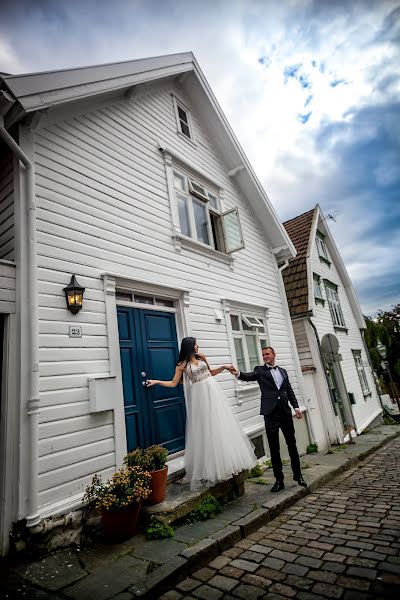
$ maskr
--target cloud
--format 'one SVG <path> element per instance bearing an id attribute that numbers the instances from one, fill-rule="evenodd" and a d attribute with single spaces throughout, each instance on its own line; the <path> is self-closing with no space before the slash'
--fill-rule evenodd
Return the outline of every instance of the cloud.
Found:
<path id="1" fill-rule="evenodd" d="M 399 298 L 397 257 L 399 250 L 398 178 L 400 126 L 399 109 L 400 85 L 398 74 L 400 2 L 371 0 L 355 1 L 287 0 L 280 3 L 267 0 L 204 0 L 200 3 L 180 0 L 117 0 L 113 2 L 76 0 L 2 1 L 0 12 L 0 70 L 15 72 L 57 69 L 193 50 L 222 107 L 282 220 L 295 216 L 319 203 L 325 213 L 335 211 L 338 216 L 331 228 L 366 311 L 388 306 Z"/>

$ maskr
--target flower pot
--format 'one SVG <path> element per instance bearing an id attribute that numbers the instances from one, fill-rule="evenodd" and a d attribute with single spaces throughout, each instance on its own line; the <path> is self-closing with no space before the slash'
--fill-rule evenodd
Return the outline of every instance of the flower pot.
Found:
<path id="1" fill-rule="evenodd" d="M 150 486 L 151 492 L 147 499 L 147 504 L 153 505 L 157 504 L 161 502 L 165 499 L 166 487 L 168 470 L 168 466 L 166 466 L 162 469 L 150 472 L 151 478 Z"/>
<path id="2" fill-rule="evenodd" d="M 113 541 L 122 541 L 134 536 L 137 530 L 137 525 L 141 504 L 141 502 L 137 502 L 128 506 L 110 511 L 106 510 L 102 508 L 101 511 L 102 524 L 104 532 L 107 538 Z"/>

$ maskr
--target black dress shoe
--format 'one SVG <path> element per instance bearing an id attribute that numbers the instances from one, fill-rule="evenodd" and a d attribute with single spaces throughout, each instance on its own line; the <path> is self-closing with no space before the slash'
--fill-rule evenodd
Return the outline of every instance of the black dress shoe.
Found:
<path id="1" fill-rule="evenodd" d="M 298 484 L 303 487 L 307 487 L 307 485 L 301 474 L 299 477 L 294 478 L 295 482 L 296 480 Z"/>
<path id="2" fill-rule="evenodd" d="M 284 489 L 284 482 L 281 480 L 276 480 L 276 481 L 272 488 L 271 487 L 271 492 L 278 492 Z"/>

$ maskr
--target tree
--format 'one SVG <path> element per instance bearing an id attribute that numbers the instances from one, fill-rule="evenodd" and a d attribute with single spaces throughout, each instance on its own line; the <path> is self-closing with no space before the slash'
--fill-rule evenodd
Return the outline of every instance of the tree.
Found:
<path id="1" fill-rule="evenodd" d="M 387 360 L 394 380 L 398 383 L 400 383 L 400 304 L 393 305 L 389 311 L 385 311 L 379 310 L 376 317 L 378 324 L 386 330 L 388 338 L 388 344 L 381 340 L 387 347 Z"/>

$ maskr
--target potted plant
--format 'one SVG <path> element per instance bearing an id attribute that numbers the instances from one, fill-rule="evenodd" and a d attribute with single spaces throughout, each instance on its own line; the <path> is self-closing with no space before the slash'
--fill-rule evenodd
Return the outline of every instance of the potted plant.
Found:
<path id="1" fill-rule="evenodd" d="M 103 482 L 99 476 L 95 475 L 92 480 L 92 484 L 87 489 L 84 497 L 85 503 L 94 504 L 95 508 L 101 512 L 102 523 L 105 535 L 114 541 L 121 541 L 133 536 L 136 532 L 138 518 L 142 500 L 146 499 L 150 492 L 150 474 L 139 466 L 124 466 L 111 477 L 107 482 Z"/>
<path id="2" fill-rule="evenodd" d="M 150 486 L 151 491 L 147 499 L 147 503 L 153 505 L 162 502 L 165 498 L 168 469 L 166 464 L 168 456 L 168 452 L 162 445 L 154 445 L 144 449 L 137 448 L 126 456 L 123 463 L 130 467 L 137 466 L 150 472 L 151 478 Z"/>

